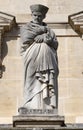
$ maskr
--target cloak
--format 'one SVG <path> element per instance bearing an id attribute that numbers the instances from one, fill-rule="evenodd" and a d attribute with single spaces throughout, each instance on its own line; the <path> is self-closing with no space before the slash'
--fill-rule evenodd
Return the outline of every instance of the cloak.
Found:
<path id="1" fill-rule="evenodd" d="M 56 106 L 56 100 L 55 102 L 54 97 L 52 101 L 52 97 L 56 95 L 56 91 L 57 85 L 56 80 L 59 72 L 58 71 L 57 53 L 55 48 L 53 47 L 56 46 L 57 41 L 56 37 L 54 33 L 51 29 L 50 30 L 44 22 L 42 26 L 47 28 L 47 31 L 41 28 L 41 25 L 38 25 L 32 22 L 29 23 L 25 25 L 25 26 L 21 28 L 21 55 L 23 56 L 24 64 L 24 98 L 25 100 L 24 105 L 25 105 L 29 102 L 38 94 L 42 92 L 43 92 L 43 99 L 49 96 L 50 98 L 50 103 L 52 106 Z M 49 43 L 51 44 L 43 43 L 45 42 L 40 43 L 36 43 L 34 39 L 37 35 L 41 35 L 46 33 L 48 33 L 51 38 L 52 38 L 52 42 Z"/>

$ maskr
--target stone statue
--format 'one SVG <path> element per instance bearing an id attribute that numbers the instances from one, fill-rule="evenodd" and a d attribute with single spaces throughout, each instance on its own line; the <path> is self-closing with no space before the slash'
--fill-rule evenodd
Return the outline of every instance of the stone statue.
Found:
<path id="1" fill-rule="evenodd" d="M 25 107 L 29 109 L 57 109 L 58 105 L 58 90 L 57 77 L 59 72 L 58 69 L 57 53 L 58 43 L 56 37 L 54 33 L 47 25 L 43 20 L 45 18 L 46 14 L 48 11 L 48 7 L 47 7 L 43 5 L 38 4 L 34 5 L 31 5 L 30 7 L 32 14 L 32 21 L 28 23 L 21 28 L 21 55 L 23 56 L 24 66 L 24 102 L 23 107 Z"/>

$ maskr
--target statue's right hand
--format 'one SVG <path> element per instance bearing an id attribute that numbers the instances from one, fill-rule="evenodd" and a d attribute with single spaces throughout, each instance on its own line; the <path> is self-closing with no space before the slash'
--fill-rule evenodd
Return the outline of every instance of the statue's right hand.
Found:
<path id="1" fill-rule="evenodd" d="M 34 40 L 36 43 L 42 43 L 43 41 L 43 35 L 39 35 L 35 37 Z"/>

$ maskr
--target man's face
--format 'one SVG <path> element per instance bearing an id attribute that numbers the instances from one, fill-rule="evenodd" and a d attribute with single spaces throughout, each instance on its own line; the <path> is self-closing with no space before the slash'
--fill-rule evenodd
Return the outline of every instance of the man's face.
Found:
<path id="1" fill-rule="evenodd" d="M 33 12 L 32 15 L 33 22 L 37 24 L 41 24 L 44 18 L 46 17 L 43 15 L 39 12 Z"/>

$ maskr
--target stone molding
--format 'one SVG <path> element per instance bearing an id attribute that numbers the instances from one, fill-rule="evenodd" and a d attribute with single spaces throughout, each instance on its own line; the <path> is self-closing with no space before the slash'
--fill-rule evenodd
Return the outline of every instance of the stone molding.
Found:
<path id="1" fill-rule="evenodd" d="M 49 127 L 51 128 L 46 128 L 46 127 L 42 129 L 45 130 L 83 130 L 83 123 L 81 124 L 66 124 L 66 126 L 62 126 L 64 127 L 60 126 L 56 127 L 58 126 L 51 127 L 53 128 Z M 11 124 L 1 124 L 0 126 L 0 130 L 34 130 L 31 128 L 26 128 L 22 127 L 16 128 L 18 127 L 13 127 L 13 125 Z"/>
<path id="2" fill-rule="evenodd" d="M 37 114 L 31 114 L 33 115 L 30 114 L 26 115 L 28 114 L 25 114 L 21 115 L 13 116 L 13 127 L 15 127 L 20 128 L 18 127 L 23 128 L 23 127 L 26 128 L 44 128 L 44 127 L 48 128 L 52 128 L 58 126 L 64 127 L 65 126 L 64 117 L 65 116 L 61 116 L 53 114 L 42 114 L 44 115 L 40 114 L 36 115 Z"/>
<path id="3" fill-rule="evenodd" d="M 0 79 L 2 76 L 2 61 L 1 54 L 2 56 L 1 52 L 3 52 L 1 50 L 3 42 L 3 37 L 5 32 L 9 31 L 14 27 L 16 26 L 16 22 L 15 17 L 11 15 L 0 11 Z"/>
<path id="4" fill-rule="evenodd" d="M 80 37 L 82 37 L 83 40 L 83 11 L 80 12 L 76 13 L 68 16 L 68 21 L 71 26 L 72 27 L 74 31 L 78 33 Z"/>

